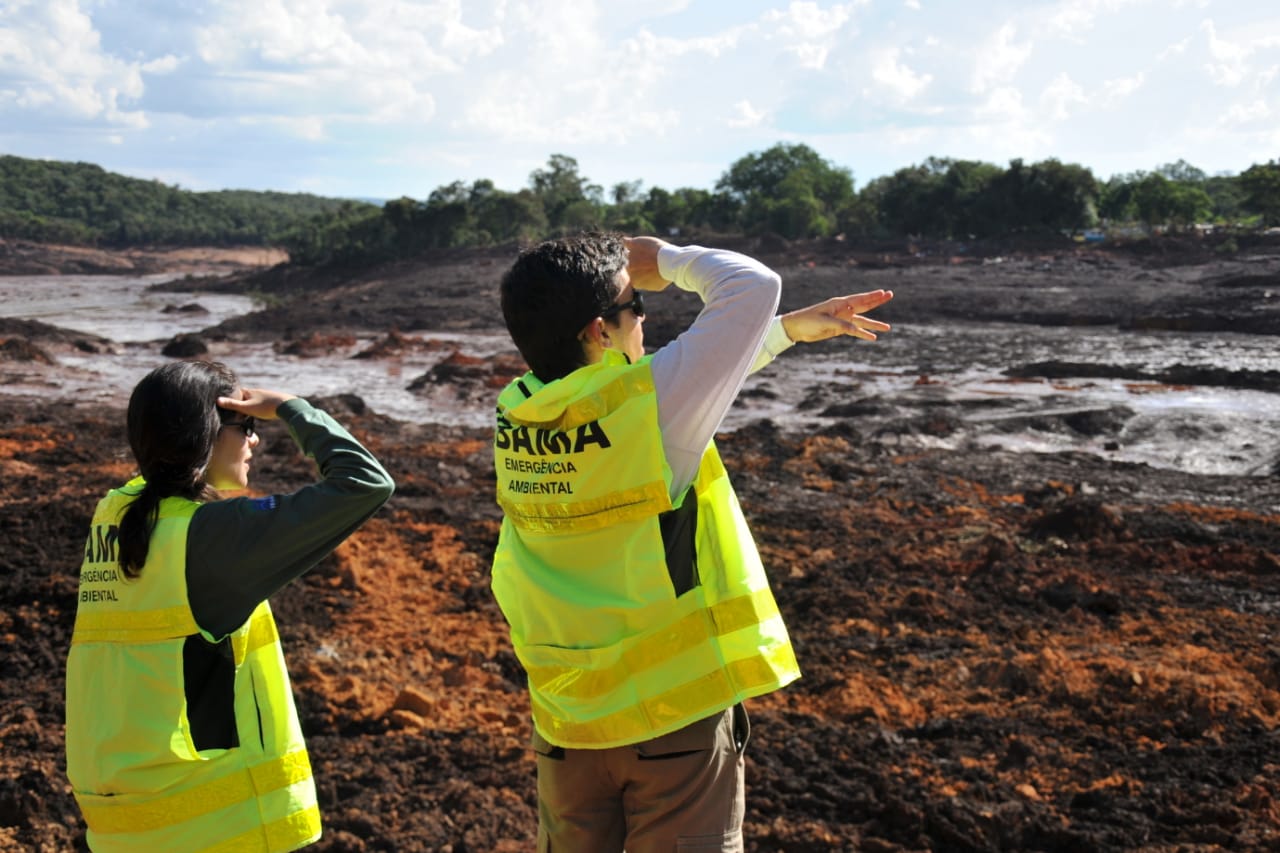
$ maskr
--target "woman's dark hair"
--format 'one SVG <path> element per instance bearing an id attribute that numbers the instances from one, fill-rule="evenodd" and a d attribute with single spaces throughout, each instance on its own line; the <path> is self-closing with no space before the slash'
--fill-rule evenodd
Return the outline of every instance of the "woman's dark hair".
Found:
<path id="1" fill-rule="evenodd" d="M 542 243 L 523 251 L 503 278 L 500 286 L 501 306 L 508 331 L 530 369 L 543 383 L 562 378 L 584 364 L 583 346 L 578 336 L 584 326 L 608 308 L 620 292 L 615 278 L 627 266 L 627 254 L 622 236 L 614 233 L 589 232 Z"/>
<path id="2" fill-rule="evenodd" d="M 145 564 L 150 537 L 156 523 L 161 500 L 172 496 L 205 500 L 216 498 L 216 493 L 205 483 L 205 474 L 221 424 L 216 398 L 229 395 L 240 386 L 234 372 L 220 362 L 176 361 L 151 371 L 134 388 L 128 405 L 127 430 L 129 443 L 145 485 L 139 495 L 126 509 L 119 526 L 119 564 L 126 577 L 137 577 Z"/>

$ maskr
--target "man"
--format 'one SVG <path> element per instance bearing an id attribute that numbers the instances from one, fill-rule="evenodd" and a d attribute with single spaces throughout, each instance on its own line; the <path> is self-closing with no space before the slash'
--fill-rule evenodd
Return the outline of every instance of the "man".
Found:
<path id="1" fill-rule="evenodd" d="M 743 755 L 748 729 L 742 700 L 780 688 L 800 676 L 792 648 L 752 540 L 712 439 L 748 373 L 797 341 L 816 341 L 843 334 L 872 340 L 889 326 L 860 315 L 893 298 L 886 290 L 832 299 L 774 320 L 781 279 L 765 266 L 738 253 L 667 244 L 657 238 L 588 234 L 540 244 L 522 253 L 501 281 L 501 302 L 508 330 L 531 370 L 499 395 L 495 447 L 498 501 L 505 515 L 493 567 L 493 591 L 510 625 L 514 648 L 528 675 L 537 759 L 540 850 L 642 853 L 677 849 L 742 850 Z M 700 295 L 706 306 L 690 328 L 649 358 L 643 351 L 644 292 L 659 292 L 671 283 Z"/>

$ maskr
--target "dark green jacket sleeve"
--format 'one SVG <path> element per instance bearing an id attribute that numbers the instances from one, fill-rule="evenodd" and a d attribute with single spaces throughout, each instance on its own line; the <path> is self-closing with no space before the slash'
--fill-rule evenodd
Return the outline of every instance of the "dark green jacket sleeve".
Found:
<path id="1" fill-rule="evenodd" d="M 322 479 L 291 494 L 256 498 L 236 498 L 208 503 L 198 508 L 191 519 L 187 548 L 188 595 L 197 624 L 219 639 L 242 625 L 258 604 L 317 564 L 386 502 L 395 489 L 393 480 L 374 457 L 330 416 L 299 398 L 283 402 L 277 413 L 304 454 L 316 461 Z"/>

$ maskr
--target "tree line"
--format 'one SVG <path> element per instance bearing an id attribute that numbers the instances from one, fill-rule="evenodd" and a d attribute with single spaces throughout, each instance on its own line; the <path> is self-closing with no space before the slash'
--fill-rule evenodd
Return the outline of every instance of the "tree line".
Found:
<path id="1" fill-rule="evenodd" d="M 0 236 L 44 242 L 119 247 L 142 245 L 276 245 L 291 230 L 316 217 L 333 217 L 348 209 L 361 208 L 377 211 L 377 206 L 313 195 L 233 190 L 194 192 L 153 180 L 137 179 L 111 173 L 96 165 L 0 156 Z"/>
<path id="2" fill-rule="evenodd" d="M 1052 159 L 1029 163 L 1014 159 L 1005 167 L 980 161 L 934 158 L 873 180 L 856 191 L 852 171 L 827 160 L 805 144 L 781 143 L 734 161 L 711 189 L 644 187 L 640 181 L 618 183 L 607 191 L 582 174 L 575 158 L 557 153 L 530 175 L 527 187 L 507 192 L 486 179 L 441 185 L 424 200 L 402 197 L 381 205 L 295 194 L 232 191 L 199 193 L 108 173 L 96 166 L 0 157 L 0 236 L 124 245 L 140 243 L 269 244 L 284 246 L 295 263 L 361 263 L 410 256 L 432 249 L 506 244 L 592 227 L 655 234 L 776 234 L 787 239 L 845 236 L 851 239 L 981 239 L 1020 234 L 1077 233 L 1100 225 L 1179 230 L 1203 223 L 1246 228 L 1280 224 L 1280 161 L 1254 165 L 1239 175 L 1210 175 L 1182 161 L 1099 181 L 1088 168 Z"/>

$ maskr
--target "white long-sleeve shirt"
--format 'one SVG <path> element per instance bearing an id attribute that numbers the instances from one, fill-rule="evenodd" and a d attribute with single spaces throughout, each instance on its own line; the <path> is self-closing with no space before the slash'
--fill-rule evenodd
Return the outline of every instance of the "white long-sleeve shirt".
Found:
<path id="1" fill-rule="evenodd" d="M 781 278 L 765 265 L 739 253 L 693 246 L 681 247 L 667 245 L 658 252 L 658 272 L 681 289 L 699 294 L 705 305 L 692 326 L 654 354 L 651 365 L 657 398 L 658 418 L 665 453 L 672 470 L 671 496 L 674 501 L 694 480 L 703 454 L 740 390 L 747 375 L 765 365 L 792 344 L 776 315 L 781 289 Z"/>

